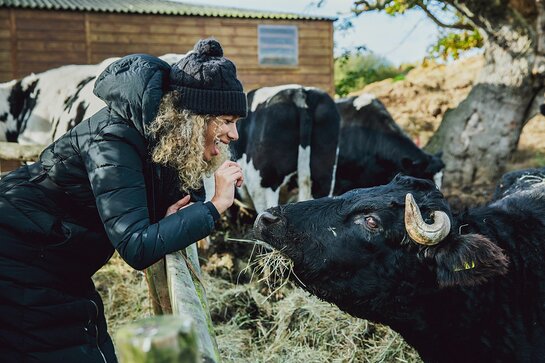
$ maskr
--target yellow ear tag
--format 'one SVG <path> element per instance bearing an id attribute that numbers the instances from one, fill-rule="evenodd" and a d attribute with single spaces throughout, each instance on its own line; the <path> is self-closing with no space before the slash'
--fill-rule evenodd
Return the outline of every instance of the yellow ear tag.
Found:
<path id="1" fill-rule="evenodd" d="M 468 262 L 464 262 L 464 266 L 462 267 L 454 267 L 453 271 L 457 272 L 460 271 L 471 269 L 475 268 L 476 266 L 475 261 L 471 261 L 470 263 Z"/>

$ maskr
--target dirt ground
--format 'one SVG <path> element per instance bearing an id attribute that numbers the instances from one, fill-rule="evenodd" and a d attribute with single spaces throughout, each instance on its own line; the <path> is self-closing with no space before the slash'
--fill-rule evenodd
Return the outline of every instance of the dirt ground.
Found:
<path id="1" fill-rule="evenodd" d="M 267 284 L 263 277 L 271 272 L 260 252 L 254 250 L 246 243 L 229 240 L 233 237 L 245 239 L 248 225 L 233 225 L 225 218 L 223 228 L 213 236 L 214 253 L 206 252 L 202 254 L 207 289 L 219 347 L 225 362 L 421 362 L 418 356 L 396 333 L 385 327 L 348 316 L 331 305 L 311 296 L 282 279 Z M 430 63 L 413 69 L 403 81 L 387 80 L 369 85 L 358 93 L 367 92 L 375 94 L 386 106 L 400 126 L 420 145 L 425 145 L 438 126 L 445 111 L 454 107 L 466 97 L 482 65 L 482 57 L 473 57 L 458 61 L 448 66 Z M 107 316 L 112 336 L 121 325 L 151 314 L 143 273 L 133 271 L 117 257 L 96 275 L 95 282 L 105 301 Z M 541 115 L 531 120 L 524 128 L 518 149 L 508 167 L 509 170 L 525 167 L 545 166 L 545 122 Z M 482 203 L 490 197 L 493 184 L 492 180 L 489 185 L 469 186 L 464 190 L 447 195 L 451 203 L 463 205 Z"/>

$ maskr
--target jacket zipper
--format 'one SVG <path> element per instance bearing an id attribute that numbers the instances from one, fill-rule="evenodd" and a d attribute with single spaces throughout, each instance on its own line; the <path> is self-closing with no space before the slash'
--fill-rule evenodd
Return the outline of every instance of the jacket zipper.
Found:
<path id="1" fill-rule="evenodd" d="M 97 304 L 92 300 L 90 299 L 91 302 L 95 308 L 96 314 L 96 318 L 94 326 L 95 326 L 96 336 L 96 346 L 101 355 L 104 362 L 105 363 L 107 363 L 105 356 L 101 350 L 99 344 L 98 325 L 98 316 L 99 312 Z"/>

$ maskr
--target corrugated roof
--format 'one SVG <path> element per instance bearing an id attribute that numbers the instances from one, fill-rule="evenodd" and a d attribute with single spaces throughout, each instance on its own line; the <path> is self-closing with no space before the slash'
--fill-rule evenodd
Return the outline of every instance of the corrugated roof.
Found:
<path id="1" fill-rule="evenodd" d="M 227 17 L 240 18 L 269 19 L 304 20 L 323 20 L 336 21 L 335 17 L 316 16 L 301 14 L 274 12 L 215 6 L 211 5 L 201 5 L 191 4 L 166 0 L 0 0 L 0 7 L 59 10 L 123 13 L 151 14 L 193 16 Z"/>

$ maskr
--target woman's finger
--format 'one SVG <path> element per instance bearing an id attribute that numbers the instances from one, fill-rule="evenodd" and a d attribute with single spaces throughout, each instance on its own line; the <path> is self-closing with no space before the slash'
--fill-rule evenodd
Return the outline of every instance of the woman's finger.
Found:
<path id="1" fill-rule="evenodd" d="M 235 162 L 230 160 L 226 160 L 226 161 L 222 163 L 222 164 L 218 169 L 218 170 L 221 169 L 226 168 L 232 166 L 237 166 L 239 165 Z"/>
<path id="2" fill-rule="evenodd" d="M 240 171 L 235 171 L 227 175 L 228 180 L 233 182 L 238 180 L 239 178 L 240 180 L 243 176 L 242 172 Z"/>
<path id="3" fill-rule="evenodd" d="M 167 211 L 165 216 L 168 216 L 174 213 L 188 204 L 190 200 L 190 195 L 187 195 L 172 205 L 167 208 Z"/>
<path id="4" fill-rule="evenodd" d="M 186 204 L 177 210 L 179 210 L 184 209 L 192 205 L 193 204 L 195 203 L 192 202 L 190 202 Z"/>
<path id="5" fill-rule="evenodd" d="M 225 169 L 223 173 L 223 174 L 228 176 L 232 175 L 236 173 L 242 173 L 242 169 L 238 167 L 230 167 L 226 169 Z"/>
<path id="6" fill-rule="evenodd" d="M 187 195 L 185 196 L 174 204 L 178 209 L 184 206 L 189 203 L 190 199 L 190 195 Z"/>

